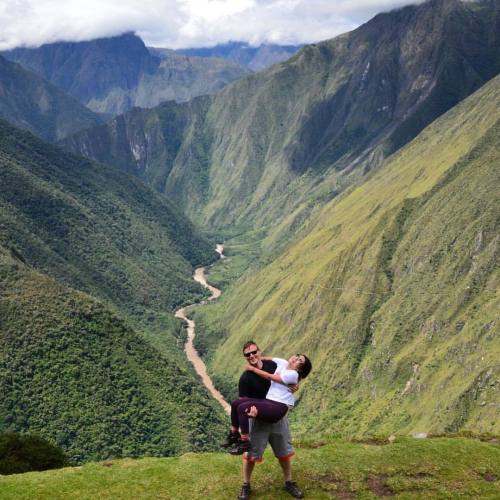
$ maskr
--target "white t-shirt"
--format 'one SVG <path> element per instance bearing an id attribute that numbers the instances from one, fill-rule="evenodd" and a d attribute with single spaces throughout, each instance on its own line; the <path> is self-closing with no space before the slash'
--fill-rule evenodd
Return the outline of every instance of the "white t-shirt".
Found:
<path id="1" fill-rule="evenodd" d="M 275 373 L 280 375 L 284 383 L 284 384 L 272 381 L 265 399 L 267 399 L 283 403 L 294 407 L 295 401 L 293 394 L 288 386 L 289 384 L 298 384 L 298 371 L 287 369 L 288 361 L 280 358 L 273 358 L 273 360 L 277 365 Z"/>

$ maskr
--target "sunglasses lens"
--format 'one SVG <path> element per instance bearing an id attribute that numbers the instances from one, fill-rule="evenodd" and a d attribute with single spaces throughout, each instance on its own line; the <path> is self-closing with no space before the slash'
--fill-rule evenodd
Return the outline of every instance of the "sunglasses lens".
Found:
<path id="1" fill-rule="evenodd" d="M 244 353 L 244 356 L 248 358 L 249 357 L 252 355 L 256 355 L 258 351 L 256 349 L 255 351 L 251 351 L 246 353 Z"/>

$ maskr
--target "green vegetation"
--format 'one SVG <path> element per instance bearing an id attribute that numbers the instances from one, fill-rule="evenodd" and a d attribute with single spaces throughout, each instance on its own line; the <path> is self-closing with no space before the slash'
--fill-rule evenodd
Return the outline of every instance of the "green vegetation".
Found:
<path id="1" fill-rule="evenodd" d="M 310 354 L 316 368 L 302 386 L 297 409 L 292 413 L 298 435 L 319 434 L 364 435 L 372 433 L 451 432 L 462 430 L 499 433 L 498 409 L 500 404 L 499 369 L 498 300 L 498 167 L 500 163 L 500 81 L 498 77 L 423 131 L 414 141 L 387 160 L 376 172 L 326 205 L 310 223 L 308 231 L 261 269 L 244 275 L 217 302 L 197 311 L 198 334 L 216 380 L 225 378 L 221 389 L 234 387 L 243 363 L 239 349 L 246 339 L 254 338 L 268 354 L 286 356 L 297 351 Z"/>
<path id="2" fill-rule="evenodd" d="M 190 222 L 163 197 L 156 194 L 132 177 L 76 157 L 35 139 L 31 134 L 16 131 L 5 123 L 0 123 L 0 149 L 2 153 L 2 183 L 0 187 L 0 201 L 3 205 L 1 241 L 13 248 L 31 265 L 74 287 L 92 294 L 132 314 L 147 309 L 160 312 L 170 310 L 203 293 L 201 289 L 191 278 L 193 266 L 212 261 L 217 257 L 211 246 L 198 235 Z"/>
<path id="3" fill-rule="evenodd" d="M 0 55 L 0 117 L 23 129 L 27 129 L 46 140 L 54 142 L 85 128 L 95 126 L 103 121 L 100 117 L 86 108 L 76 100 L 55 87 L 39 76 L 25 69 L 18 64 L 8 61 Z"/>
<path id="4" fill-rule="evenodd" d="M 393 444 L 379 445 L 348 442 L 337 440 L 322 444 L 304 445 L 298 449 L 294 465 L 295 477 L 308 498 L 320 499 L 333 498 L 376 498 L 382 496 L 410 499 L 431 498 L 498 498 L 500 473 L 500 452 L 498 445 L 462 438 L 444 438 L 424 440 L 398 438 Z M 2 500 L 34 498 L 56 500 L 71 497 L 83 499 L 103 498 L 148 499 L 168 498 L 174 500 L 211 498 L 234 499 L 240 490 L 241 460 L 226 454 L 187 454 L 180 457 L 163 459 L 145 458 L 138 460 L 115 460 L 88 464 L 78 468 L 0 477 L 0 496 Z M 257 466 L 252 483 L 256 498 L 273 500 L 291 498 L 282 489 L 282 473 L 275 459 L 268 451 L 263 464 Z"/>
<path id="5" fill-rule="evenodd" d="M 223 432 L 221 411 L 207 396 L 190 368 L 185 367 L 175 352 L 161 354 L 101 304 L 83 294 L 62 286 L 50 279 L 28 269 L 22 263 L 7 256 L 1 261 L 0 272 L 3 293 L 0 303 L 2 322 L 0 329 L 1 354 L 0 361 L 0 420 L 4 429 L 28 430 L 53 440 L 66 451 L 73 462 L 113 457 L 150 455 L 165 456 L 192 450 L 213 449 Z M 164 343 L 174 344 L 166 331 Z"/>
<path id="6" fill-rule="evenodd" d="M 6 475 L 34 471 L 40 471 L 63 467 L 68 465 L 68 461 L 63 451 L 46 440 L 37 436 L 29 435 L 21 435 L 13 433 L 0 433 L 0 474 Z"/>
<path id="7" fill-rule="evenodd" d="M 189 451 L 214 449 L 224 432 L 222 410 L 210 398 L 180 349 L 184 334 L 182 327 L 172 316 L 175 307 L 203 295 L 203 291 L 192 279 L 193 266 L 217 258 L 211 246 L 166 199 L 144 186 L 141 182 L 118 171 L 75 157 L 0 122 L 0 291 L 0 426 L 3 430 L 35 432 L 62 447 L 73 462 L 113 457 L 150 455 L 165 456 Z"/>

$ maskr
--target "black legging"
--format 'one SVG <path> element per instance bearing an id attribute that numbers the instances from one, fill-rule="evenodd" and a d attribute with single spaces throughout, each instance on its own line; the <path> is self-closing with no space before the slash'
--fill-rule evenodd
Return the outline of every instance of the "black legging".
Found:
<path id="1" fill-rule="evenodd" d="M 250 407 L 255 406 L 258 411 L 258 418 L 266 422 L 273 423 L 277 422 L 284 417 L 288 410 L 288 406 L 286 404 L 266 399 L 259 399 L 244 398 L 233 401 L 231 404 L 231 423 L 234 428 L 240 428 L 242 434 L 249 434 L 249 417 L 245 410 L 250 410 Z"/>

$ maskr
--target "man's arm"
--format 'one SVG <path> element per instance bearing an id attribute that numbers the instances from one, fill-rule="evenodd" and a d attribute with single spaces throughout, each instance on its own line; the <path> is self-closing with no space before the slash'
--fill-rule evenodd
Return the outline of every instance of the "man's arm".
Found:
<path id="1" fill-rule="evenodd" d="M 272 374 L 265 371 L 257 368 L 251 365 L 247 365 L 246 368 L 247 371 L 251 371 L 253 372 L 264 379 L 273 381 L 284 384 L 282 377 L 279 374 L 273 373 Z"/>

